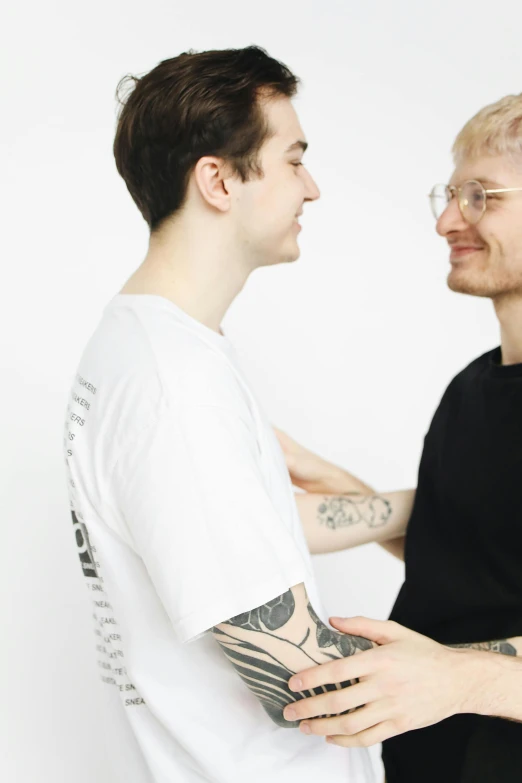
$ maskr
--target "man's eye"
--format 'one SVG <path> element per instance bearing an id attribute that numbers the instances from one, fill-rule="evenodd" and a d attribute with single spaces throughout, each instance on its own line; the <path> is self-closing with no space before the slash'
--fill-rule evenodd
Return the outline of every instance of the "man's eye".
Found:
<path id="1" fill-rule="evenodd" d="M 297 162 L 292 162 L 291 165 L 295 167 L 302 166 L 303 164 L 303 162 L 301 161 Z"/>

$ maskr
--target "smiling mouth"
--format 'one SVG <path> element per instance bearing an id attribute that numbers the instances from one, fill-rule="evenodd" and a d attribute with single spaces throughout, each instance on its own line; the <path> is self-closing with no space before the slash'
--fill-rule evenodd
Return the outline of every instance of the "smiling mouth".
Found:
<path id="1" fill-rule="evenodd" d="M 478 247 L 468 246 L 466 247 L 452 247 L 450 255 L 450 260 L 456 260 L 480 251 L 484 249 L 483 247 Z"/>

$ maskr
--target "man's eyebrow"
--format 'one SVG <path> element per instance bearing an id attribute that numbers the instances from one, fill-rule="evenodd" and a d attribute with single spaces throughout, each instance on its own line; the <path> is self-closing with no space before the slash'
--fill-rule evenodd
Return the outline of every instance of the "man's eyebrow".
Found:
<path id="1" fill-rule="evenodd" d="M 484 177 L 478 176 L 474 178 L 472 179 L 474 179 L 482 184 L 482 185 L 487 186 L 491 185 L 491 186 L 500 188 L 504 186 L 487 177 Z"/>
<path id="2" fill-rule="evenodd" d="M 474 179 L 482 184 L 482 185 L 487 186 L 491 186 L 495 188 L 502 188 L 505 186 L 487 177 L 481 177 L 479 176 L 474 178 Z"/>
<path id="3" fill-rule="evenodd" d="M 285 151 L 287 152 L 296 151 L 294 150 L 301 149 L 303 153 L 305 152 L 308 147 L 308 142 L 306 142 L 302 140 L 299 140 L 295 142 Z"/>
<path id="4" fill-rule="evenodd" d="M 464 180 L 466 181 L 476 181 L 483 185 L 483 186 L 487 188 L 489 187 L 501 189 L 505 187 L 505 185 L 499 183 L 492 180 L 487 177 L 476 176 L 471 179 Z M 463 181 L 459 184 L 463 184 Z M 453 182 L 449 184 L 454 184 Z"/>

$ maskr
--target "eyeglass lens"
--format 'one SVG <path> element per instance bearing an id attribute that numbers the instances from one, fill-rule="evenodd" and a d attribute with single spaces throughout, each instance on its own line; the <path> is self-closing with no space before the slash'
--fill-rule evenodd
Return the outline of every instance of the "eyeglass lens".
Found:
<path id="1" fill-rule="evenodd" d="M 458 191 L 458 198 L 460 210 L 463 217 L 466 222 L 473 224 L 479 221 L 485 211 L 486 195 L 483 187 L 480 182 L 473 181 L 469 181 L 464 183 Z M 436 185 L 433 189 L 430 195 L 430 199 L 432 211 L 436 220 L 438 220 L 446 209 L 454 194 L 454 190 L 445 185 Z"/>

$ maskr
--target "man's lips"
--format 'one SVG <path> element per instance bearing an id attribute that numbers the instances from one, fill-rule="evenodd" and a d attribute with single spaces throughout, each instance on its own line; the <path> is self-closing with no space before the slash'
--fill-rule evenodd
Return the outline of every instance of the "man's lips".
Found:
<path id="1" fill-rule="evenodd" d="M 450 260 L 454 260 L 459 259 L 465 256 L 484 249 L 484 246 L 460 245 L 451 246 Z"/>

